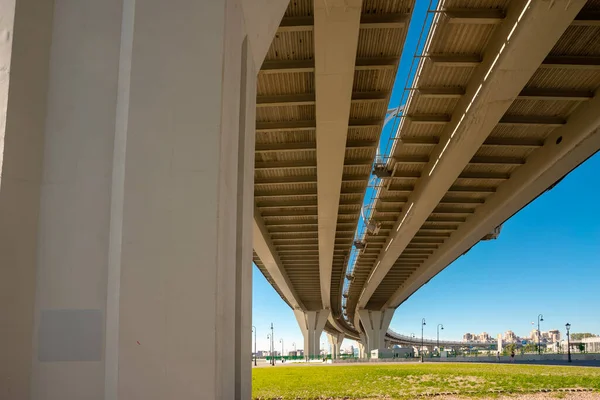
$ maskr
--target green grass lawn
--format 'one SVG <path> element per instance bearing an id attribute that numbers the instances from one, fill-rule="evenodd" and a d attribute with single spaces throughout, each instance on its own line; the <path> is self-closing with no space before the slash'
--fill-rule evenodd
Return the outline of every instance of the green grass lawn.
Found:
<path id="1" fill-rule="evenodd" d="M 360 365 L 280 367 L 270 368 L 257 368 L 253 370 L 253 399 L 317 399 L 321 398 L 358 399 L 383 397 L 400 399 L 428 393 L 455 392 L 471 396 L 488 395 L 493 391 L 524 392 L 545 389 L 561 389 L 580 388 L 600 390 L 600 368 L 543 366 L 506 364 L 428 363 L 422 364 Z"/>

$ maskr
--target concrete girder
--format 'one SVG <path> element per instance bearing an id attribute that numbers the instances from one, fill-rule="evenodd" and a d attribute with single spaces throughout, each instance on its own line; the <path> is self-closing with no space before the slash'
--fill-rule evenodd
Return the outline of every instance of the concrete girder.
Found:
<path id="1" fill-rule="evenodd" d="M 357 49 L 360 24 L 362 0 L 345 1 L 341 0 L 316 0 L 314 6 L 315 75 L 316 109 L 316 142 L 318 213 L 318 225 L 320 292 L 324 309 L 331 309 L 331 287 L 333 254 L 344 165 Z M 337 327 L 336 321 L 331 319 L 332 324 Z"/>
<path id="2" fill-rule="evenodd" d="M 315 60 L 277 60 L 275 61 L 265 61 L 262 65 L 259 74 L 282 73 L 315 72 Z M 397 65 L 397 58 L 389 57 L 385 57 L 383 58 L 360 58 L 355 61 L 354 70 L 384 70 L 395 69 Z"/>
<path id="3" fill-rule="evenodd" d="M 522 115 L 504 115 L 497 124 L 508 125 L 528 125 L 551 126 L 558 126 L 563 125 L 566 121 L 560 117 L 548 116 Z M 414 124 L 427 124 L 444 125 L 451 122 L 451 115 L 443 114 L 414 114 L 403 117 L 409 120 Z M 305 123 L 302 121 L 298 121 L 299 125 Z"/>
<path id="4" fill-rule="evenodd" d="M 269 273 L 271 277 L 286 299 L 293 309 L 305 309 L 293 287 L 289 279 L 276 250 L 269 236 L 269 233 L 261 217 L 260 211 L 255 208 L 254 212 L 253 235 L 253 246 L 254 250 Z"/>
<path id="5" fill-rule="evenodd" d="M 281 161 L 259 162 L 255 162 L 255 170 L 278 170 L 283 169 L 316 168 L 318 161 L 318 154 L 317 157 L 317 161 L 312 160 L 302 161 Z M 354 160 L 352 159 L 344 161 L 343 166 L 369 166 L 372 164 L 372 160 L 367 158 Z"/>
<path id="6" fill-rule="evenodd" d="M 484 164 L 505 165 L 520 165 L 525 163 L 524 159 L 517 157 L 489 156 L 474 156 L 468 163 L 475 164 L 479 164 L 486 165 Z M 394 160 L 400 163 L 407 164 L 428 164 L 432 159 L 428 156 L 414 156 L 410 155 L 408 156 L 399 156 L 393 157 L 393 161 Z"/>
<path id="7" fill-rule="evenodd" d="M 257 97 L 257 107 L 289 106 L 306 105 L 314 105 L 316 102 L 316 95 L 313 93 L 305 93 L 306 94 L 270 95 L 262 95 Z M 357 92 L 352 94 L 352 102 L 377 102 L 386 101 L 389 95 L 387 92 Z"/>
<path id="8" fill-rule="evenodd" d="M 317 120 L 300 120 L 296 121 L 289 121 L 267 122 L 256 122 L 256 133 L 278 131 L 313 130 L 317 128 Z M 359 119 L 355 120 L 346 121 L 346 126 L 368 128 L 377 127 L 382 124 L 382 119 Z"/>
<path id="9" fill-rule="evenodd" d="M 289 184 L 306 183 L 317 183 L 317 175 L 300 175 L 298 176 L 271 177 L 261 178 L 255 178 L 255 185 Z M 344 174 L 342 177 L 342 181 L 347 182 L 364 182 L 365 178 L 365 175 L 360 175 Z"/>
<path id="10" fill-rule="evenodd" d="M 316 142 L 288 142 L 285 143 L 256 144 L 255 151 L 262 153 L 284 152 L 291 151 L 316 151 Z M 345 144 L 347 148 L 375 148 L 379 145 L 377 141 L 365 140 L 357 140 L 353 141 L 349 141 Z"/>
<path id="11" fill-rule="evenodd" d="M 577 90 L 539 89 L 541 88 L 524 88 L 519 95 L 518 99 L 544 100 L 553 101 L 584 101 L 593 97 L 593 93 L 587 91 Z M 421 98 L 461 98 L 465 93 L 465 89 L 461 87 L 422 87 L 414 89 Z"/>
<path id="12" fill-rule="evenodd" d="M 485 52 L 485 57 L 474 73 L 465 95 L 457 105 L 452 120 L 446 127 L 440 143 L 435 149 L 416 190 L 409 197 L 410 204 L 400 215 L 394 232 L 386 243 L 356 304 L 357 311 L 363 309 L 396 260 L 432 212 L 440 212 L 439 202 L 472 158 L 538 68 L 554 45 L 584 5 L 585 0 L 571 1 L 562 0 L 550 8 L 540 2 L 530 2 L 520 1 L 512 3 L 504 23 L 495 32 Z M 426 240 L 431 244 L 434 239 L 419 239 L 421 243 Z M 529 4 L 528 9 L 523 10 L 524 4 Z M 359 318 L 356 312 L 355 325 Z M 533 41 L 537 45 L 532 48 Z"/>
<path id="13" fill-rule="evenodd" d="M 404 27 L 410 18 L 410 14 L 406 13 L 395 13 L 393 14 L 365 14 L 360 16 L 360 29 L 378 29 L 391 28 L 391 29 Z M 314 16 L 304 16 L 300 17 L 284 17 L 277 32 L 287 32 L 310 31 L 314 30 Z"/>
<path id="14" fill-rule="evenodd" d="M 497 9 L 484 9 L 462 8 L 452 8 L 444 10 L 444 15 L 450 19 L 450 23 L 457 24 L 473 24 L 496 25 L 502 23 L 502 22 L 506 16 L 503 10 Z"/>
<path id="15" fill-rule="evenodd" d="M 600 57 L 596 56 L 549 56 L 543 60 L 539 67 L 547 69 L 554 68 L 589 69 L 596 69 L 600 68 Z M 438 66 L 459 68 L 468 67 L 478 67 L 483 61 L 479 54 L 431 54 L 425 56 L 434 64 Z"/>
<path id="16" fill-rule="evenodd" d="M 525 165 L 516 170 L 507 181 L 501 184 L 493 194 L 488 197 L 484 205 L 477 209 L 473 216 L 453 233 L 452 237 L 437 250 L 422 266 L 422 273 L 409 279 L 405 284 L 400 286 L 384 307 L 396 307 L 408 298 L 411 294 L 476 243 L 488 232 L 505 221 L 539 195 L 600 149 L 600 115 L 597 110 L 600 109 L 600 97 L 596 96 L 593 100 L 581 105 L 571 116 L 567 124 L 555 130 L 546 141 L 546 145 L 532 154 Z"/>
<path id="17" fill-rule="evenodd" d="M 301 191 L 293 192 L 295 191 L 282 190 L 266 192 L 254 192 L 255 197 L 286 197 L 293 196 L 291 197 L 302 196 L 317 196 L 317 191 L 313 189 Z M 363 190 L 355 188 L 343 188 L 341 191 L 342 194 L 358 194 L 363 193 Z"/>
<path id="18" fill-rule="evenodd" d="M 511 147 L 528 147 L 535 148 L 543 146 L 544 141 L 539 139 L 523 138 L 488 137 L 484 142 L 482 146 L 498 147 L 502 146 Z M 432 136 L 430 137 L 414 137 L 402 138 L 401 141 L 402 145 L 438 145 L 440 140 L 438 136 Z"/>
<path id="19" fill-rule="evenodd" d="M 581 11 L 577 16 L 573 22 L 571 26 L 600 26 L 600 12 L 596 11 Z"/>

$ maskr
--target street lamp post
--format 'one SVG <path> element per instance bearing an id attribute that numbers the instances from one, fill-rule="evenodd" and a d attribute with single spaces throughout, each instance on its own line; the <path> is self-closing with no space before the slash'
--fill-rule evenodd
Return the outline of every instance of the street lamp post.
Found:
<path id="1" fill-rule="evenodd" d="M 282 346 L 282 353 L 281 351 L 282 361 L 284 358 L 284 343 L 282 338 L 281 337 L 280 342 Z"/>
<path id="2" fill-rule="evenodd" d="M 271 345 L 272 353 L 271 362 L 274 367 L 275 365 L 275 361 L 274 354 L 275 350 L 274 343 L 274 334 L 273 323 L 271 323 Z"/>
<path id="3" fill-rule="evenodd" d="M 437 343 L 438 353 L 442 354 L 440 353 L 439 338 L 439 334 L 440 326 L 442 330 L 444 329 L 443 324 L 438 324 L 437 327 Z"/>
<path id="4" fill-rule="evenodd" d="M 568 323 L 564 326 L 566 327 L 568 346 L 568 362 L 572 362 L 570 348 L 570 327 L 571 327 L 570 323 Z"/>
<path id="5" fill-rule="evenodd" d="M 267 338 L 269 341 L 269 355 L 271 358 L 272 359 L 273 357 L 272 345 L 271 340 L 271 334 L 267 334 Z M 268 360 L 270 361 L 269 362 L 272 366 L 272 360 Z"/>
<path id="6" fill-rule="evenodd" d="M 254 326 L 252 326 L 252 330 L 254 331 L 254 366 L 257 366 L 257 360 L 256 343 L 256 333 L 257 335 L 256 327 Z"/>
<path id="7" fill-rule="evenodd" d="M 545 320 L 543 320 L 543 316 L 544 315 L 540 314 L 538 316 L 538 327 L 537 331 L 538 337 L 538 354 L 542 355 L 541 354 L 541 339 L 540 322 Z"/>
<path id="8" fill-rule="evenodd" d="M 422 318 L 422 336 L 420 352 L 421 356 L 421 362 L 424 362 L 423 350 L 424 344 L 424 326 L 426 325 L 426 321 L 425 318 Z"/>

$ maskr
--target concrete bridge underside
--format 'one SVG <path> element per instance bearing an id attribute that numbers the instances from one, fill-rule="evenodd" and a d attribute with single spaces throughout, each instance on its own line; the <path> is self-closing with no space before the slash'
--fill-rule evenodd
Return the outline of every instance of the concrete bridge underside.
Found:
<path id="1" fill-rule="evenodd" d="M 380 228 L 367 236 L 344 294 L 348 260 L 415 0 L 357 0 L 69 1 L 3 0 L 0 4 L 0 104 L 2 111 L 0 122 L 0 343 L 6 344 L 0 364 L 0 399 L 250 399 L 252 260 L 295 313 L 309 352 L 315 352 L 323 329 L 337 349 L 345 337 L 360 340 L 366 351 L 385 344 L 394 309 L 432 277 L 600 148 L 600 26 L 597 0 L 481 0 L 475 3 L 453 0 L 441 1 L 397 135 L 391 155 L 378 169 L 381 186 L 370 221 Z"/>
<path id="2" fill-rule="evenodd" d="M 410 14 L 413 2 L 363 1 L 360 18 L 344 14 L 355 23 L 345 25 L 349 53 L 355 47 L 352 34 L 360 25 L 355 57 L 353 93 L 338 90 L 335 106 L 322 103 L 319 48 L 334 40 L 335 34 L 325 40 L 319 36 L 319 8 L 310 9 L 311 2 L 290 4 L 278 32 L 287 46 L 294 42 L 286 34 L 302 32 L 313 40 L 314 53 L 295 51 L 296 61 L 264 63 L 261 74 L 271 86 L 265 86 L 264 112 L 257 117 L 257 132 L 255 197 L 258 208 L 254 218 L 265 224 L 262 239 L 272 241 L 271 254 L 255 252 L 255 263 L 293 309 L 331 312 L 324 329 L 334 337 L 338 334 L 361 341 L 368 350 L 382 346 L 394 310 L 415 291 L 480 240 L 496 237 L 501 224 L 600 149 L 598 90 L 600 86 L 600 6 L 594 1 L 533 2 L 525 0 L 488 0 L 470 4 L 456 0 L 439 2 L 409 93 L 389 157 L 373 171 L 374 152 L 360 151 L 365 139 L 376 141 L 387 98 L 377 107 L 376 91 L 383 91 L 384 99 L 392 88 L 383 77 L 387 68 L 380 52 L 377 59 L 367 59 L 385 44 L 372 40 L 392 28 L 403 38 L 401 14 Z M 343 292 L 343 281 L 367 183 L 367 169 L 380 178 L 377 195 L 367 222 L 378 228 L 365 234 L 358 257 L 348 277 L 348 292 Z M 320 122 L 319 110 L 331 108 L 331 118 L 346 118 L 337 108 L 351 102 L 340 191 L 332 198 L 333 177 L 332 164 L 340 165 L 335 152 L 343 147 Z M 305 89 L 285 86 L 300 73 L 307 73 Z M 330 204 L 339 200 L 336 225 L 327 225 L 323 216 L 335 213 Z M 289 57 L 290 52 L 281 52 L 283 44 L 275 41 L 270 54 Z M 284 103 L 272 101 L 273 92 L 287 90 Z M 276 178 L 262 174 L 269 164 L 278 169 Z M 329 259 L 330 240 L 335 228 L 333 259 Z M 320 150 L 326 145 L 331 158 L 319 158 Z M 279 263 L 264 264 L 273 255 L 279 256 Z M 272 121 L 289 115 L 287 124 Z M 368 127 L 377 125 L 372 137 Z M 379 82 L 373 87 L 365 82 Z"/>

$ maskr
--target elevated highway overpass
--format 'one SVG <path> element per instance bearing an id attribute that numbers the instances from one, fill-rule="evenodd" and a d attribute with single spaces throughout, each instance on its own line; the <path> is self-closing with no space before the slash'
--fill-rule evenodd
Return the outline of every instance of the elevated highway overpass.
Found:
<path id="1" fill-rule="evenodd" d="M 388 329 L 385 336 L 386 341 L 393 345 L 393 344 L 406 345 L 419 346 L 422 344 L 429 347 L 436 347 L 439 342 L 440 347 L 450 348 L 471 347 L 489 348 L 492 342 L 464 341 L 441 340 L 425 338 L 421 341 L 420 337 L 405 335 L 396 332 L 391 329 Z"/>
<path id="2" fill-rule="evenodd" d="M 324 326 L 332 333 L 340 332 L 352 335 L 342 318 L 341 299 L 346 268 L 379 141 L 380 135 L 413 7 L 415 1 L 321 1 L 304 0 L 290 2 L 258 77 L 257 96 L 255 168 L 254 262 L 283 298 L 295 311 L 305 338 L 305 354 L 319 355 L 319 338 Z"/>
<path id="3" fill-rule="evenodd" d="M 345 337 L 361 341 L 367 349 L 384 347 L 394 310 L 427 281 L 599 149 L 600 3 L 596 0 L 439 0 L 414 78 L 409 84 L 392 147 L 379 143 L 398 66 L 413 15 L 415 0 L 359 0 L 61 1 L 7 0 L 0 2 L 0 214 L 0 399 L 17 400 L 251 398 L 252 259 L 297 317 L 307 354 L 316 354 L 323 329 L 337 349 Z M 372 202 L 369 187 L 377 187 Z"/>
<path id="4" fill-rule="evenodd" d="M 374 158 L 412 3 L 363 1 L 360 10 L 333 7 L 327 17 L 338 19 L 337 35 L 320 36 L 324 10 L 297 1 L 289 6 L 269 54 L 288 58 L 294 69 L 274 68 L 285 64 L 268 58 L 259 76 L 255 186 L 255 233 L 255 263 L 283 298 L 295 311 L 305 336 L 318 337 L 325 328 L 334 346 L 345 337 L 360 340 L 369 349 L 383 347 L 394 310 L 415 291 L 482 239 L 495 238 L 503 222 L 549 188 L 600 148 L 599 124 L 600 41 L 594 39 L 599 32 L 600 4 L 594 1 L 549 2 L 489 0 L 474 2 L 447 0 L 438 3 L 413 81 L 409 85 L 403 111 L 390 149 L 381 144 L 382 159 Z M 302 51 L 284 47 L 300 32 L 313 40 Z M 363 209 L 366 221 L 359 216 L 369 179 L 376 179 L 372 203 Z M 336 65 L 320 50 L 345 40 L 344 53 L 335 53 Z M 358 224 L 371 224 L 362 237 L 354 238 Z M 349 264 L 353 240 L 358 238 L 356 261 Z M 280 103 L 272 98 L 282 92 Z M 323 72 L 329 79 L 318 80 Z"/>

